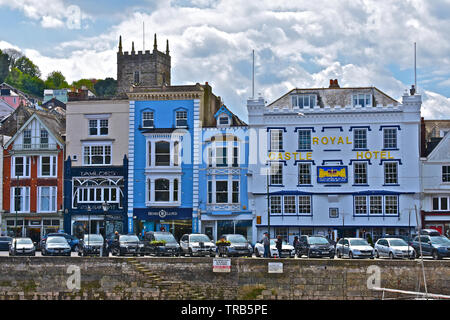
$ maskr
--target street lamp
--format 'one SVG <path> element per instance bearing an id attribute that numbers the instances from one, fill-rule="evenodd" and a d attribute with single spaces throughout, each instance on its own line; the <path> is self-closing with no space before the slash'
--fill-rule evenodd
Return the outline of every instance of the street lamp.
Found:
<path id="1" fill-rule="evenodd" d="M 89 206 L 87 207 L 88 217 L 88 234 L 91 234 L 91 220 L 90 222 L 91 207 Z"/>

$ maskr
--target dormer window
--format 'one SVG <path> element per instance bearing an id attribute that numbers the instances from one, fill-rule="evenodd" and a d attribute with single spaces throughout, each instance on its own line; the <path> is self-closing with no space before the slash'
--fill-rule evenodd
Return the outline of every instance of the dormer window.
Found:
<path id="1" fill-rule="evenodd" d="M 185 111 L 177 111 L 176 114 L 176 127 L 187 127 L 187 112 Z"/>
<path id="2" fill-rule="evenodd" d="M 353 96 L 353 106 L 360 105 L 363 107 L 371 106 L 372 104 L 371 94 L 356 94 L 354 95 Z"/>
<path id="3" fill-rule="evenodd" d="M 153 128 L 154 126 L 154 113 L 152 112 L 143 112 L 143 116 L 142 117 L 143 121 L 142 126 L 144 128 Z"/>
<path id="4" fill-rule="evenodd" d="M 317 96 L 315 95 L 301 94 L 303 95 L 296 95 L 292 96 L 292 105 L 293 107 L 306 108 L 312 108 L 316 106 L 317 102 Z"/>
<path id="5" fill-rule="evenodd" d="M 228 125 L 229 123 L 229 118 L 226 116 L 221 116 L 219 119 L 219 124 L 222 125 Z"/>

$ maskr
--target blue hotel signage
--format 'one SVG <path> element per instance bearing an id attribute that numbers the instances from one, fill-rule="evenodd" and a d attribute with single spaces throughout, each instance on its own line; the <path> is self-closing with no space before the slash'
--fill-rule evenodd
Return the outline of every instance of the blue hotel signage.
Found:
<path id="1" fill-rule="evenodd" d="M 348 181 L 348 171 L 347 166 L 318 166 L 317 169 L 317 182 L 320 183 L 347 183 Z"/>
<path id="2" fill-rule="evenodd" d="M 152 221 L 153 220 L 188 220 L 192 219 L 192 208 L 134 208 L 133 214 L 140 220 Z"/>

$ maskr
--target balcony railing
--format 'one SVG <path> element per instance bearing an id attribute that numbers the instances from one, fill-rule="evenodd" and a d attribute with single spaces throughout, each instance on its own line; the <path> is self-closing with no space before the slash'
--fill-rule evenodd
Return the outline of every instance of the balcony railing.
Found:
<path id="1" fill-rule="evenodd" d="M 36 144 L 14 144 L 13 149 L 13 150 L 18 151 L 37 150 L 53 150 L 57 149 L 57 144 L 55 143 L 40 143 Z"/>

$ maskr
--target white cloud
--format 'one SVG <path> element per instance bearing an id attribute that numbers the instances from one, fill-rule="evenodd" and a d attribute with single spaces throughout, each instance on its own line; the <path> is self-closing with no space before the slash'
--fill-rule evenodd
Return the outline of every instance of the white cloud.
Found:
<path id="1" fill-rule="evenodd" d="M 422 116 L 426 119 L 450 119 L 450 98 L 445 97 L 437 93 L 429 91 L 422 92 L 423 97 Z"/>

